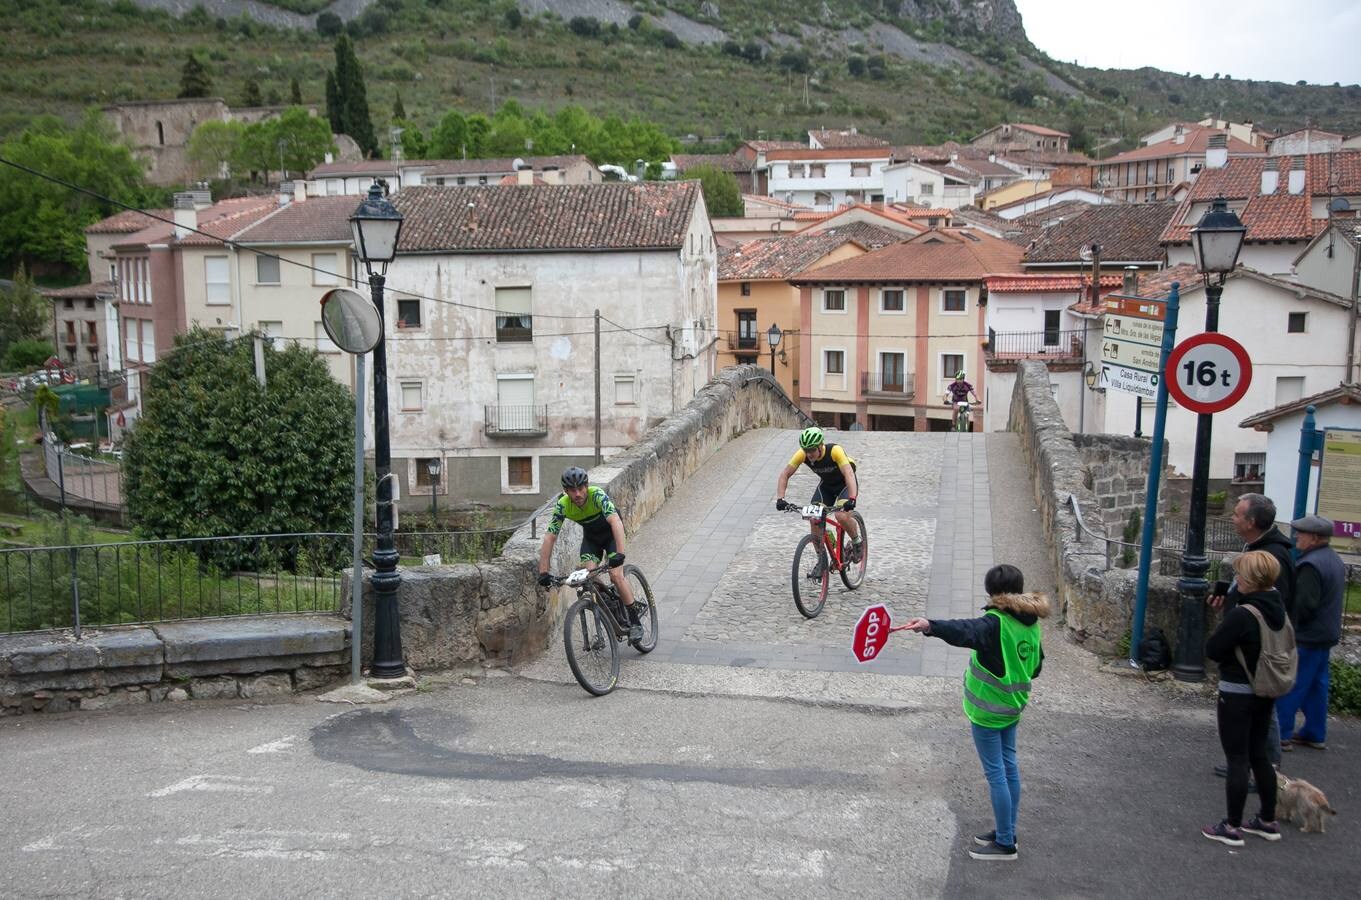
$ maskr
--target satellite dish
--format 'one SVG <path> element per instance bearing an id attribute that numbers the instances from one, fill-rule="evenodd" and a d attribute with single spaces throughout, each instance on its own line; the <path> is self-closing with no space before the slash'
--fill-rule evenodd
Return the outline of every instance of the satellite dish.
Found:
<path id="1" fill-rule="evenodd" d="M 1093 257 L 1090 244 L 1084 244 L 1080 247 L 1079 254 L 1080 258 L 1085 262 L 1090 262 Z"/>
<path id="2" fill-rule="evenodd" d="M 517 172 L 526 167 L 525 161 L 521 158 L 518 157 L 513 160 L 512 165 L 513 170 Z"/>
<path id="3" fill-rule="evenodd" d="M 345 288 L 338 288 L 327 292 L 321 297 L 322 324 L 329 338 L 344 351 L 354 354 L 368 353 L 375 348 L 383 335 L 382 321 L 374 304 L 358 292 Z"/>

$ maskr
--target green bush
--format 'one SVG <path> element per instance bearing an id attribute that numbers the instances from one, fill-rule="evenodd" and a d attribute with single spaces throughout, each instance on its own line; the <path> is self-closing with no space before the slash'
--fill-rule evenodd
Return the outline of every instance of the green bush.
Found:
<path id="1" fill-rule="evenodd" d="M 1361 666 L 1352 665 L 1333 657 L 1330 661 L 1330 677 L 1329 708 L 1332 713 L 1344 713 L 1361 716 Z"/>

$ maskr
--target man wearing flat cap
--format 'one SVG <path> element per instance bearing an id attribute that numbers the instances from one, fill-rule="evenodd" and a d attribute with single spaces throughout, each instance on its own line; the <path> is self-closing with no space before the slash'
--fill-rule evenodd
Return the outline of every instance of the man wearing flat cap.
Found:
<path id="1" fill-rule="evenodd" d="M 1330 650 L 1340 640 L 1346 581 L 1345 565 L 1330 545 L 1335 523 L 1321 516 L 1311 515 L 1291 521 L 1299 553 L 1295 589 L 1296 639 L 1298 654 L 1298 674 L 1294 688 L 1275 703 L 1283 749 L 1288 749 L 1292 744 L 1321 749 L 1325 747 L 1328 705 Z M 1297 713 L 1302 709 L 1304 713 L 1304 724 L 1297 732 L 1295 728 Z"/>

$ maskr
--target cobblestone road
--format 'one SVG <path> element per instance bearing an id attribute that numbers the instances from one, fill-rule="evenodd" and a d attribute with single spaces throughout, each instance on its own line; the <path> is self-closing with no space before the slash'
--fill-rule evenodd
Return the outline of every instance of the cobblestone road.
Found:
<path id="1" fill-rule="evenodd" d="M 834 577 L 823 613 L 809 621 L 793 605 L 790 580 L 793 551 L 808 525 L 796 516 L 774 510 L 774 486 L 779 473 L 796 446 L 796 432 L 763 430 L 749 433 L 725 446 L 629 541 L 629 556 L 649 575 L 660 609 L 662 642 L 646 662 L 839 672 L 868 671 L 889 675 L 954 675 L 962 672 L 968 654 L 932 641 L 897 635 L 891 652 L 865 667 L 849 651 L 853 625 L 866 606 L 885 601 L 898 621 L 913 615 L 960 617 L 977 614 L 983 573 L 993 562 L 985 435 L 886 433 L 836 434 L 856 462 L 862 487 L 859 502 L 869 533 L 869 564 L 863 586 L 850 592 Z M 804 468 L 791 481 L 786 498 L 801 502 L 812 495 L 817 479 Z"/>

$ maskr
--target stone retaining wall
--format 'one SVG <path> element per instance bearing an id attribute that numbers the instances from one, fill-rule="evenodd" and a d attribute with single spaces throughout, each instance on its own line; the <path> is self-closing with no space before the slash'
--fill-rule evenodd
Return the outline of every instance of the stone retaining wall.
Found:
<path id="1" fill-rule="evenodd" d="M 1151 465 L 1152 441 L 1147 439 L 1105 434 L 1073 434 L 1073 440 L 1080 457 L 1089 470 L 1088 485 L 1097 497 L 1105 521 L 1114 528 L 1113 537 L 1120 537 L 1133 512 L 1137 511 L 1142 521 L 1146 501 L 1147 475 Z M 1167 492 L 1159 490 L 1158 519 L 1162 519 L 1167 509 Z M 1164 485 L 1171 469 L 1168 463 L 1167 444 L 1164 440 Z"/>
<path id="2" fill-rule="evenodd" d="M 1088 529 L 1119 539 L 1125 522 L 1107 514 L 1093 486 L 1108 487 L 1114 498 L 1105 509 L 1116 510 L 1129 490 L 1129 474 L 1121 474 L 1117 492 L 1116 472 L 1127 472 L 1141 452 L 1147 457 L 1148 440 L 1081 436 L 1081 447 L 1065 424 L 1050 391 L 1048 373 L 1042 362 L 1025 361 L 1019 367 L 1012 397 L 1009 429 L 1019 433 L 1023 449 L 1032 470 L 1035 497 L 1045 528 L 1055 572 L 1060 614 L 1071 636 L 1098 652 L 1113 654 L 1128 632 L 1133 610 L 1137 570 L 1106 569 L 1104 541 L 1077 533 L 1077 521 L 1067 499 L 1074 496 Z M 1150 581 L 1145 628 L 1161 627 L 1170 640 L 1175 640 L 1179 618 L 1179 599 L 1173 578 L 1153 574 Z M 1084 453 L 1096 462 L 1096 473 L 1084 461 Z M 1126 441 L 1144 445 L 1142 452 Z"/>
<path id="3" fill-rule="evenodd" d="M 542 590 L 536 584 L 539 548 L 549 517 L 544 511 L 535 521 L 517 530 L 506 543 L 500 557 L 484 563 L 403 569 L 398 598 L 404 655 L 408 665 L 418 670 L 443 669 L 472 664 L 491 666 L 517 665 L 543 652 L 573 593 L 563 590 Z M 636 529 L 663 505 L 677 487 L 729 440 L 751 429 L 765 427 L 796 428 L 812 424 L 763 368 L 747 365 L 724 368 L 686 407 L 647 432 L 639 442 L 591 471 L 591 482 L 604 488 L 619 508 L 627 532 Z M 569 521 L 556 543 L 553 570 L 563 574 L 574 567 L 581 530 Z M 366 571 L 365 584 L 364 649 L 372 648 L 373 600 Z M 350 579 L 345 577 L 342 613 L 348 616 L 350 607 Z"/>
<path id="4" fill-rule="evenodd" d="M 42 711 L 61 712 L 184 699 L 250 698 L 314 689 L 349 673 L 349 622 L 334 615 L 270 616 L 172 622 L 132 627 L 85 630 L 78 641 L 69 630 L 0 636 L 0 715 Z"/>

